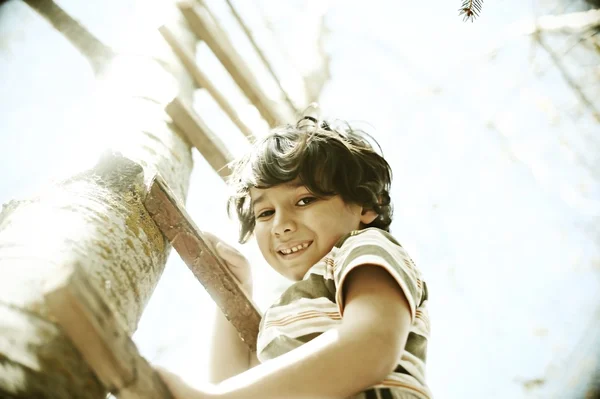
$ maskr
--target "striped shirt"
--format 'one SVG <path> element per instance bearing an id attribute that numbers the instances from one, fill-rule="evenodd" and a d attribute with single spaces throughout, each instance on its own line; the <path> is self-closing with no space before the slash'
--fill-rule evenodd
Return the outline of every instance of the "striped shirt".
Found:
<path id="1" fill-rule="evenodd" d="M 316 264 L 308 270 L 303 279 L 290 286 L 282 295 L 265 313 L 261 321 L 257 347 L 258 359 L 262 362 L 275 358 L 300 346 L 341 323 L 344 307 L 342 289 L 346 276 L 356 267 L 367 264 L 380 266 L 386 269 L 402 289 L 409 303 L 412 323 L 404 351 L 399 356 L 396 369 L 380 383 L 353 397 L 353 399 L 419 398 L 428 399 L 432 397 L 425 380 L 425 363 L 430 327 L 427 309 L 428 292 L 427 287 L 414 263 L 403 248 L 389 233 L 375 227 L 352 232 L 338 241 L 331 251 Z"/>

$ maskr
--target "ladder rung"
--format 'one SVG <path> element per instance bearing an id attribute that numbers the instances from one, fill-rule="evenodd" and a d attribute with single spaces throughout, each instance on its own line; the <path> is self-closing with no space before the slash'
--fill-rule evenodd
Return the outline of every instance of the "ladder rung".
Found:
<path id="1" fill-rule="evenodd" d="M 228 165 L 233 159 L 233 158 L 226 146 L 220 139 L 208 126 L 198 114 L 185 105 L 181 99 L 176 97 L 166 106 L 166 112 L 170 116 L 174 123 L 185 135 L 189 141 L 203 156 L 215 171 L 224 179 L 230 174 Z"/>
<path id="2" fill-rule="evenodd" d="M 150 365 L 139 353 L 136 346 L 116 316 L 116 312 L 109 306 L 109 302 L 87 277 L 79 264 L 61 269 L 61 273 L 48 282 L 45 288 L 45 300 L 51 314 L 91 368 L 105 388 L 122 399 L 169 399 L 173 398 L 163 381 Z"/>
<path id="3" fill-rule="evenodd" d="M 286 108 L 282 109 L 276 106 L 275 102 L 270 100 L 265 94 L 241 57 L 230 44 L 224 33 L 211 18 L 204 6 L 180 3 L 179 7 L 191 29 L 200 39 L 204 41 L 219 60 L 249 100 L 253 103 L 270 126 L 275 126 L 293 120 L 295 116 L 295 111 Z"/>
<path id="4" fill-rule="evenodd" d="M 161 26 L 159 30 L 163 37 L 171 47 L 195 82 L 199 86 L 207 90 L 220 107 L 247 138 L 252 139 L 254 135 L 249 127 L 242 120 L 231 103 L 226 98 L 216 87 L 210 80 L 206 74 L 200 69 L 190 52 L 186 50 L 167 26 Z"/>

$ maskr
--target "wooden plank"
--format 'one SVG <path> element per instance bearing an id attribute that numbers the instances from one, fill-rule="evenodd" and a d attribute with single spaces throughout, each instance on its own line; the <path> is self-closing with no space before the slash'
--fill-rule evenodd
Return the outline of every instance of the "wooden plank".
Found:
<path id="1" fill-rule="evenodd" d="M 185 135 L 194 147 L 196 147 L 199 151 L 218 174 L 225 180 L 230 174 L 230 169 L 228 165 L 233 159 L 224 143 L 211 130 L 202 119 L 202 118 L 185 105 L 181 99 L 176 97 L 167 106 L 165 110 L 172 119 L 175 124 Z"/>
<path id="2" fill-rule="evenodd" d="M 174 398 L 162 380 L 150 365 L 139 353 L 135 345 L 119 322 L 114 313 L 101 293 L 85 275 L 80 266 L 71 266 L 64 269 L 62 273 L 56 276 L 45 286 L 45 299 L 51 314 L 108 391 L 123 399 L 169 399 Z"/>
<path id="3" fill-rule="evenodd" d="M 295 104 L 286 90 L 283 86 L 281 80 L 276 73 L 264 52 L 255 39 L 248 25 L 243 19 L 232 2 L 231 0 L 226 0 L 227 3 L 232 14 L 242 29 L 257 54 L 276 83 L 281 92 L 281 96 L 285 99 L 289 106 L 297 113 L 298 109 L 297 105 L 304 106 L 306 105 L 302 103 Z"/>
<path id="4" fill-rule="evenodd" d="M 188 215 L 183 206 L 170 191 L 165 182 L 160 176 L 156 175 L 152 181 L 144 203 L 149 213 L 157 225 L 170 242 L 193 273 L 238 332 L 240 337 L 252 351 L 256 351 L 256 345 L 260 320 L 260 313 L 252 301 L 239 286 L 235 278 L 221 259 L 214 254 L 203 237 L 201 232 Z"/>
<path id="5" fill-rule="evenodd" d="M 163 25 L 158 29 L 163 37 L 181 61 L 187 71 L 193 78 L 197 85 L 206 89 L 217 103 L 246 137 L 252 140 L 254 136 L 250 128 L 242 120 L 234 108 L 221 92 L 215 87 L 207 76 L 198 66 L 193 57 L 191 52 L 187 51 L 168 27 Z"/>
<path id="6" fill-rule="evenodd" d="M 179 8 L 188 22 L 192 31 L 202 40 L 206 43 L 228 72 L 249 100 L 254 104 L 268 124 L 273 127 L 291 121 L 295 119 L 295 111 L 285 108 L 277 107 L 275 103 L 269 99 L 258 85 L 257 80 L 252 74 L 241 57 L 229 42 L 224 31 L 220 29 L 207 10 L 203 5 L 195 5 L 185 2 L 179 4 Z"/>

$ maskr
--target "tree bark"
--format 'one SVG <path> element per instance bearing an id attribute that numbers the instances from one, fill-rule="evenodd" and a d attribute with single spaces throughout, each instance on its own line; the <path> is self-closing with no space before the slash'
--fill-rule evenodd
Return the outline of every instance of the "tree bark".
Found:
<path id="1" fill-rule="evenodd" d="M 122 142 L 107 150 L 94 167 L 55 185 L 34 198 L 4 204 L 0 216 L 0 397 L 37 398 L 104 398 L 107 392 L 77 351 L 52 318 L 43 299 L 45 281 L 64 267 L 75 264 L 80 266 L 98 289 L 102 290 L 129 334 L 134 332 L 143 310 L 163 271 L 170 247 L 148 214 L 143 204 L 147 181 L 158 171 L 178 198 L 185 199 L 192 162 L 190 145 L 177 131 L 163 109 L 176 93 L 191 103 L 192 81 L 157 33 L 149 31 L 149 36 L 156 35 L 159 54 L 146 54 L 134 57 L 136 68 L 126 79 L 135 80 L 143 75 L 153 77 L 119 99 L 113 98 L 121 109 L 118 115 L 108 104 L 103 118 L 114 118 L 114 128 L 122 130 Z M 33 8 L 49 10 L 44 17 L 52 23 L 53 13 L 61 12 L 61 21 L 66 24 L 63 11 L 51 1 L 32 1 Z M 193 52 L 195 41 L 181 22 L 177 33 L 188 50 Z M 86 58 L 102 45 L 86 48 L 86 42 L 73 43 Z M 93 59 L 95 72 L 110 70 L 110 65 L 98 65 L 98 60 L 112 61 L 103 56 Z M 115 53 L 115 60 L 123 56 Z M 81 134 L 87 134 L 83 125 Z"/>

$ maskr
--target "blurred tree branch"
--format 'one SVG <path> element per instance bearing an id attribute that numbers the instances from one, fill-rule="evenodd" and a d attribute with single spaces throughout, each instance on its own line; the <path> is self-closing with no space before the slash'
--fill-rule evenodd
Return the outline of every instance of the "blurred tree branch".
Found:
<path id="1" fill-rule="evenodd" d="M 600 10 L 596 9 L 586 11 L 569 13 L 560 15 L 548 15 L 539 17 L 533 25 L 529 26 L 526 30 L 526 34 L 534 34 L 537 32 L 550 32 L 573 33 L 578 33 L 584 30 L 597 28 L 600 27 Z"/>
<path id="2" fill-rule="evenodd" d="M 531 35 L 535 42 L 548 53 L 552 62 L 559 71 L 565 81 L 584 105 L 587 108 L 591 111 L 593 117 L 600 122 L 600 112 L 594 103 L 586 94 L 581 86 L 570 74 L 564 64 L 562 59 L 574 46 L 559 54 L 544 40 L 544 34 L 550 33 L 579 34 L 581 37 L 576 44 L 591 38 L 595 33 L 586 38 L 582 36 L 587 32 L 593 31 L 596 32 L 600 27 L 600 10 L 595 9 L 582 12 L 577 12 L 555 16 L 553 15 L 543 16 L 537 19 L 535 25 L 530 28 L 527 33 Z"/>
<path id="3" fill-rule="evenodd" d="M 461 6 L 459 10 L 459 16 L 463 15 L 463 21 L 471 20 L 473 22 L 476 17 L 478 17 L 482 7 L 483 0 L 463 0 Z"/>
<path id="4" fill-rule="evenodd" d="M 53 1 L 49 0 L 24 0 L 30 7 L 38 12 L 43 17 L 57 30 L 61 32 L 71 43 L 77 50 L 81 52 L 90 63 L 94 71 L 98 76 L 116 55 L 114 51 L 103 43 L 93 35 L 82 25 Z"/>
<path id="5" fill-rule="evenodd" d="M 549 55 L 557 69 L 559 70 L 563 78 L 581 101 L 591 112 L 595 119 L 600 123 L 600 113 L 592 101 L 588 98 L 579 85 L 566 69 L 562 62 L 561 58 L 544 40 L 540 31 L 537 31 L 532 35 L 534 39 Z"/>

